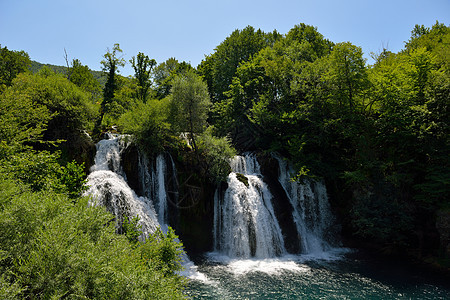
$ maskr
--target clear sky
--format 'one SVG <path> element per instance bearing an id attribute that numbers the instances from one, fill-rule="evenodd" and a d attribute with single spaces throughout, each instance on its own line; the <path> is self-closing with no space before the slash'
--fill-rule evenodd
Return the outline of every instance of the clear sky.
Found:
<path id="1" fill-rule="evenodd" d="M 25 50 L 34 61 L 65 66 L 64 51 L 66 48 L 69 59 L 77 58 L 92 69 L 99 70 L 103 54 L 117 42 L 124 51 L 124 57 L 127 61 L 139 52 L 143 52 L 160 63 L 171 57 L 189 62 L 195 67 L 219 44 L 236 29 L 242 29 L 249 25 L 267 32 L 275 30 L 285 35 L 296 24 L 303 23 L 315 26 L 325 37 L 334 42 L 349 41 L 362 48 L 368 59 L 370 52 L 379 52 L 384 46 L 395 53 L 401 50 L 408 39 L 415 24 L 431 27 L 437 21 L 450 26 L 450 0 L 277 0 L 273 1 L 265 0 L 254 1 L 244 0 L 126 0 L 0 0 L 0 44 L 12 50 Z M 134 74 L 129 62 L 121 72 L 124 76 Z"/>

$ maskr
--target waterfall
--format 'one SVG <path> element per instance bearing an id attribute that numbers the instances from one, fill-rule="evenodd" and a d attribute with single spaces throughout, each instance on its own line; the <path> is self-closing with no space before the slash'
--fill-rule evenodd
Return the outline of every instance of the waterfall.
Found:
<path id="1" fill-rule="evenodd" d="M 293 208 L 293 217 L 297 230 L 301 249 L 303 254 L 309 254 L 320 253 L 329 250 L 331 247 L 327 240 L 327 236 L 333 231 L 333 224 L 334 218 L 331 212 L 329 204 L 325 185 L 319 181 L 306 180 L 301 184 L 292 180 L 293 170 L 285 160 L 275 156 L 279 163 L 279 175 L 278 179 L 285 191 Z"/>
<path id="2" fill-rule="evenodd" d="M 165 234 L 168 229 L 168 197 L 166 189 L 169 185 L 168 178 L 172 180 L 177 177 L 175 165 L 170 155 L 168 155 L 170 161 L 169 165 L 163 153 L 157 156 L 155 166 L 151 165 L 146 155 L 140 152 L 138 158 L 138 170 L 140 187 L 144 195 L 139 197 L 129 186 L 121 166 L 121 152 L 127 145 L 125 136 L 107 134 L 107 139 L 100 141 L 97 145 L 97 150 L 95 158 L 95 162 L 87 179 L 88 190 L 85 192 L 85 196 L 91 196 L 91 205 L 103 205 L 116 217 L 116 228 L 121 229 L 124 215 L 130 218 L 138 215 L 142 233 L 140 237 L 141 241 L 160 227 Z M 178 274 L 200 281 L 209 281 L 205 275 L 197 271 L 197 267 L 192 263 L 184 251 L 180 257 L 185 270 Z M 170 184 L 177 188 L 176 179 Z M 155 202 L 157 206 L 157 213 L 154 207 Z"/>
<path id="3" fill-rule="evenodd" d="M 94 165 L 90 168 L 91 173 L 97 171 L 104 171 L 109 170 L 120 175 L 125 178 L 125 175 L 121 167 L 120 160 L 120 153 L 122 149 L 126 147 L 126 142 L 127 136 L 119 136 L 108 133 L 104 135 L 108 138 L 102 140 L 97 143 L 96 148 L 96 155 L 94 159 Z"/>
<path id="4" fill-rule="evenodd" d="M 173 161 L 170 155 L 161 154 L 157 155 L 154 166 L 150 163 L 146 155 L 140 152 L 138 159 L 139 167 L 138 165 L 139 173 L 139 181 L 141 189 L 146 197 L 154 203 L 158 218 L 159 223 L 164 232 L 167 231 L 168 223 L 168 203 L 169 197 L 168 193 L 172 192 L 175 196 L 178 192 L 170 190 L 170 185 L 176 184 L 176 169 Z M 167 161 L 166 156 L 168 157 L 169 163 Z"/>
<path id="5" fill-rule="evenodd" d="M 268 258 L 278 256 L 284 254 L 285 250 L 283 236 L 272 206 L 272 196 L 266 184 L 262 179 L 258 162 L 255 155 L 247 154 L 243 156 L 236 156 L 231 163 L 232 172 L 228 177 L 228 188 L 221 200 L 220 192 L 216 191 L 214 202 L 214 226 L 215 250 L 224 254 L 230 257 L 247 258 L 253 257 L 258 258 Z"/>
<path id="6" fill-rule="evenodd" d="M 116 227 L 120 230 L 123 220 L 124 215 L 130 218 L 137 216 L 139 217 L 139 224 L 143 233 L 142 238 L 155 231 L 159 225 L 152 201 L 146 197 L 140 197 L 130 188 L 128 184 L 120 163 L 120 154 L 126 145 L 126 143 L 123 136 L 113 135 L 109 134 L 107 139 L 100 141 L 97 145 L 97 150 L 95 158 L 95 162 L 87 179 L 88 190 L 84 194 L 92 197 L 90 205 L 101 205 L 106 207 L 108 211 L 114 214 L 116 218 Z"/>

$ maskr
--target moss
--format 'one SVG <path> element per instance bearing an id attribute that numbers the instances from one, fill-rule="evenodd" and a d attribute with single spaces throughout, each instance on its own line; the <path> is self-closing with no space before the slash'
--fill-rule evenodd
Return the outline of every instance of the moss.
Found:
<path id="1" fill-rule="evenodd" d="M 248 178 L 244 175 L 240 173 L 236 173 L 236 178 L 240 181 L 247 187 L 249 187 L 249 185 Z"/>

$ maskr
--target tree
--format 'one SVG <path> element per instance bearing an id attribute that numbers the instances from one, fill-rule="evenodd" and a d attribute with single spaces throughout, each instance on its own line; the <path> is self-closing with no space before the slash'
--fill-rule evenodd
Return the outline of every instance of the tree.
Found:
<path id="1" fill-rule="evenodd" d="M 99 100 L 100 96 L 101 89 L 100 84 L 94 77 L 91 72 L 88 66 L 82 65 L 81 61 L 77 59 L 73 59 L 69 72 L 70 72 L 70 76 L 69 80 L 76 85 L 92 95 L 93 102 L 96 102 L 96 100 Z"/>
<path id="2" fill-rule="evenodd" d="M 46 106 L 41 104 L 36 104 L 28 94 L 20 89 L 17 90 L 10 87 L 0 94 L 0 160 L 8 158 L 11 154 L 22 150 L 26 144 L 35 143 L 41 140 L 48 123 L 52 116 L 52 114 Z"/>
<path id="3" fill-rule="evenodd" d="M 192 71 L 189 71 L 184 74 L 176 77 L 173 83 L 170 108 L 170 113 L 174 129 L 179 132 L 188 132 L 194 149 L 197 153 L 197 146 L 195 138 L 195 135 L 203 132 L 205 128 L 208 110 L 211 104 L 206 84 L 202 80 L 199 76 Z"/>
<path id="4" fill-rule="evenodd" d="M 147 153 L 157 154 L 164 150 L 164 143 L 169 133 L 169 125 L 167 121 L 168 115 L 168 106 L 169 98 L 159 100 L 157 99 L 150 99 L 145 103 L 139 101 L 129 110 L 122 115 L 119 120 L 119 125 L 122 131 L 133 135 L 139 145 L 143 147 Z"/>
<path id="5" fill-rule="evenodd" d="M 44 105 L 52 113 L 52 117 L 48 124 L 48 127 L 45 136 L 50 135 L 56 139 L 65 138 L 71 133 L 85 129 L 90 129 L 93 124 L 93 120 L 96 116 L 96 109 L 85 92 L 62 76 L 53 73 L 45 76 L 22 74 L 13 83 L 10 90 L 22 95 L 31 99 L 34 105 Z"/>
<path id="6" fill-rule="evenodd" d="M 252 26 L 248 26 L 242 30 L 236 30 L 219 45 L 216 48 L 214 53 L 206 57 L 199 66 L 199 72 L 207 82 L 213 102 L 223 101 L 226 97 L 223 93 L 227 92 L 238 67 L 242 63 L 248 61 L 254 55 L 267 46 L 271 45 L 277 39 L 281 36 L 275 32 L 271 34 L 266 34 L 260 30 L 255 30 Z"/>
<path id="7" fill-rule="evenodd" d="M 185 73 L 190 70 L 194 70 L 192 66 L 188 63 L 184 62 L 179 62 L 174 58 L 170 58 L 157 66 L 154 70 L 154 80 L 156 87 L 157 98 L 161 99 L 169 95 L 171 90 L 173 81 L 176 76 Z"/>
<path id="8" fill-rule="evenodd" d="M 122 67 L 125 65 L 125 61 L 122 56 L 118 57 L 119 54 L 123 52 L 120 48 L 119 43 L 115 43 L 113 48 L 111 52 L 108 47 L 107 52 L 103 57 L 105 58 L 101 62 L 103 72 L 107 75 L 107 80 L 103 92 L 103 100 L 101 104 L 100 119 L 103 119 L 104 114 L 108 112 L 108 105 L 114 101 L 114 94 L 118 87 L 118 82 L 117 75 L 119 72 L 118 67 Z"/>
<path id="9" fill-rule="evenodd" d="M 2 48 L 0 44 L 0 91 L 2 86 L 2 85 L 9 86 L 12 84 L 12 80 L 20 73 L 27 71 L 31 63 L 29 56 L 26 52 L 22 51 L 14 51 L 8 50 L 6 46 Z"/>
<path id="10" fill-rule="evenodd" d="M 365 63 L 365 59 L 363 58 L 362 49 L 350 43 L 346 42 L 347 43 L 340 43 L 335 45 L 329 57 L 329 69 L 324 77 L 328 82 L 331 94 L 333 98 L 338 100 L 339 105 L 342 107 L 348 106 L 352 110 L 356 104 L 355 99 L 366 86 L 367 82 L 367 75 Z"/>
<path id="11" fill-rule="evenodd" d="M 145 103 L 146 102 L 151 84 L 150 78 L 152 70 L 156 64 L 156 60 L 152 59 L 140 52 L 135 59 L 134 55 L 130 61 L 135 71 L 135 77 L 138 83 L 138 92 L 137 90 L 138 99 Z"/>

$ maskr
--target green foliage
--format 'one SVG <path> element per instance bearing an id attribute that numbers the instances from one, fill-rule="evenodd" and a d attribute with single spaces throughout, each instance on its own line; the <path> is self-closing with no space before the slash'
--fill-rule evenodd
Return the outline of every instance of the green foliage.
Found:
<path id="1" fill-rule="evenodd" d="M 357 104 L 358 98 L 361 94 L 361 91 L 365 89 L 368 85 L 366 67 L 361 48 L 355 46 L 350 43 L 339 43 L 334 46 L 329 58 L 329 66 L 327 74 L 322 77 L 327 83 L 330 95 L 331 101 L 336 101 L 341 106 L 347 106 L 352 110 Z"/>
<path id="2" fill-rule="evenodd" d="M 188 63 L 184 62 L 179 62 L 174 58 L 170 58 L 157 66 L 154 70 L 154 77 L 155 89 L 157 96 L 157 98 L 162 99 L 166 97 L 170 94 L 172 87 L 173 81 L 178 75 L 182 75 L 189 71 L 194 71 L 193 67 Z"/>
<path id="3" fill-rule="evenodd" d="M 29 69 L 33 75 L 39 72 L 42 68 L 47 67 L 51 69 L 54 73 L 67 75 L 67 66 L 60 66 L 48 64 L 43 64 L 32 60 Z M 104 87 L 106 79 L 103 72 L 101 71 L 90 70 L 90 72 L 95 80 L 100 84 L 100 87 Z"/>
<path id="4" fill-rule="evenodd" d="M 244 175 L 240 173 L 236 173 L 236 178 L 240 181 L 247 187 L 249 187 L 249 185 L 248 178 Z"/>
<path id="5" fill-rule="evenodd" d="M 58 177 L 60 173 L 61 167 L 57 161 L 58 157 L 58 154 L 53 154 L 46 151 L 34 151 L 30 150 L 27 151 L 16 153 L 10 156 L 7 160 L 3 160 L 2 162 L 6 172 L 15 178 L 28 185 L 33 191 L 52 190 L 61 191 L 61 183 Z"/>
<path id="6" fill-rule="evenodd" d="M 122 115 L 119 121 L 120 128 L 126 133 L 132 134 L 137 141 L 147 153 L 158 153 L 163 150 L 164 144 L 167 139 L 169 132 L 169 125 L 167 120 L 168 116 L 168 109 L 169 101 L 167 98 L 162 100 L 148 100 L 147 103 L 137 102 L 133 108 Z"/>
<path id="7" fill-rule="evenodd" d="M 224 137 L 220 138 L 215 137 L 212 132 L 214 128 L 210 127 L 203 133 L 199 137 L 199 151 L 201 152 L 202 160 L 204 164 L 205 173 L 212 182 L 217 183 L 221 181 L 225 181 L 228 175 L 231 171 L 230 164 L 231 159 L 236 155 L 236 151 L 231 144 L 228 138 Z"/>
<path id="8" fill-rule="evenodd" d="M 170 118 L 173 129 L 177 132 L 188 132 L 190 136 L 189 136 L 195 151 L 197 151 L 197 147 L 195 139 L 195 135 L 200 134 L 205 130 L 207 115 L 211 104 L 206 84 L 202 80 L 201 78 L 192 71 L 189 71 L 184 74 L 176 77 L 173 82 L 170 105 Z"/>
<path id="9" fill-rule="evenodd" d="M 69 69 L 68 79 L 73 83 L 91 95 L 91 99 L 92 103 L 101 102 L 101 86 L 98 80 L 94 78 L 92 72 L 88 66 L 83 66 L 78 59 L 73 59 L 71 66 Z"/>
<path id="10" fill-rule="evenodd" d="M 149 235 L 146 241 L 139 245 L 142 259 L 147 262 L 147 264 L 159 271 L 163 272 L 167 276 L 171 276 L 175 275 L 177 271 L 181 271 L 183 269 L 182 264 L 184 251 L 182 243 L 178 241 L 178 237 L 170 226 L 166 234 L 159 228 L 152 234 Z"/>
<path id="11" fill-rule="evenodd" d="M 412 220 L 411 209 L 406 206 L 406 203 L 396 201 L 394 197 L 390 197 L 377 192 L 376 195 L 361 195 L 353 206 L 350 213 L 355 236 L 369 240 L 378 244 L 390 247 L 406 247 L 411 240 L 411 233 L 413 229 L 413 224 Z"/>
<path id="12" fill-rule="evenodd" d="M 84 172 L 84 164 L 77 164 L 74 160 L 65 166 L 61 167 L 58 173 L 57 172 L 59 181 L 66 191 L 69 197 L 70 198 L 74 199 L 82 195 L 83 191 L 87 190 L 86 184 L 87 180 L 86 179 L 86 175 Z"/>
<path id="13" fill-rule="evenodd" d="M 51 119 L 44 113 L 44 120 L 47 120 L 47 130 L 45 134 L 47 140 L 54 140 L 67 137 L 67 133 L 92 128 L 94 119 L 97 113 L 95 105 L 91 102 L 89 96 L 75 85 L 71 83 L 66 79 L 53 73 L 48 73 L 44 76 L 24 74 L 20 74 L 13 82 L 12 86 L 5 92 L 5 101 L 12 102 L 14 97 L 19 97 L 31 103 L 33 106 L 42 110 L 46 108 L 51 115 Z"/>
<path id="14" fill-rule="evenodd" d="M 280 36 L 262 47 L 251 28 L 235 32 L 216 48 L 214 53 L 207 57 L 198 68 L 207 83 L 214 105 L 209 121 L 222 136 L 230 136 L 235 146 L 243 151 L 258 149 L 278 152 L 290 158 L 296 167 L 299 177 L 320 176 L 337 185 L 344 185 L 339 193 L 354 194 L 353 198 L 344 204 L 352 208 L 351 212 L 343 216 L 358 237 L 404 246 L 413 243 L 414 237 L 406 233 L 413 226 L 420 228 L 428 226 L 424 220 L 432 218 L 434 210 L 448 205 L 448 197 L 449 139 L 450 68 L 449 59 L 450 28 L 438 22 L 431 28 L 416 25 L 404 51 L 396 54 L 385 50 L 377 56 L 374 66 L 367 66 L 361 48 L 349 43 L 334 44 L 324 38 L 314 27 L 303 24 L 297 25 L 284 36 Z M 371 191 L 376 186 L 391 192 L 392 198 L 386 195 L 364 196 L 364 191 Z M 426 211 L 426 216 L 420 217 L 420 211 Z M 390 226 L 398 218 L 397 226 Z"/>
<path id="15" fill-rule="evenodd" d="M 139 236 L 143 235 L 142 234 L 141 230 L 142 226 L 138 224 L 139 220 L 139 216 L 132 217 L 131 219 L 126 216 L 124 216 L 122 225 L 123 233 L 127 238 L 130 243 L 134 245 L 137 245 L 139 241 Z"/>
<path id="16" fill-rule="evenodd" d="M 154 59 L 150 59 L 148 56 L 143 54 L 140 51 L 135 59 L 134 55 L 130 61 L 135 71 L 135 77 L 138 83 L 137 98 L 141 101 L 145 103 L 149 94 L 149 90 L 152 83 L 151 84 L 150 78 L 153 67 L 156 65 L 156 61 Z"/>
<path id="17" fill-rule="evenodd" d="M 82 199 L 74 204 L 66 198 L 48 192 L 34 193 L 22 190 L 9 181 L 0 180 L 0 251 L 1 255 L 0 262 L 0 296 L 7 294 L 7 298 L 16 299 L 39 298 L 37 299 L 62 298 L 121 299 L 180 299 L 184 298 L 180 289 L 183 280 L 171 271 L 180 267 L 171 261 L 173 250 L 179 249 L 177 243 L 173 241 L 173 234 L 165 236 L 159 235 L 160 239 L 150 238 L 154 243 L 143 244 L 142 250 L 130 244 L 125 236 L 115 234 L 114 224 L 110 221 L 113 217 L 101 207 L 88 207 L 87 199 Z M 166 267 L 163 262 L 169 262 Z"/>
<path id="18" fill-rule="evenodd" d="M 181 290 L 184 280 L 172 271 L 180 269 L 178 257 L 171 261 L 170 249 L 178 249 L 179 245 L 170 235 L 162 237 L 156 242 L 138 248 L 135 238 L 137 233 L 136 220 L 125 222 L 127 236 L 116 235 L 113 217 L 102 208 L 88 206 L 89 199 L 78 197 L 85 189 L 85 177 L 83 166 L 72 162 L 63 164 L 59 152 L 39 151 L 44 146 L 61 144 L 56 139 L 69 136 L 89 126 L 95 116 L 95 108 L 92 104 L 92 98 L 73 83 L 45 68 L 36 75 L 20 74 L 12 81 L 12 85 L 0 94 L 0 205 L 0 298 L 9 299 L 91 298 L 96 299 L 179 299 L 184 298 Z M 155 259 L 151 261 L 147 258 L 149 253 L 154 253 Z"/>
<path id="19" fill-rule="evenodd" d="M 219 45 L 216 48 L 214 53 L 206 57 L 199 66 L 199 71 L 207 83 L 211 97 L 213 102 L 221 101 L 225 99 L 224 93 L 228 90 L 237 69 L 240 64 L 251 59 L 251 57 L 267 46 L 273 43 L 280 36 L 275 32 L 271 34 L 266 34 L 260 30 L 255 30 L 252 26 L 248 26 L 242 30 L 236 30 Z"/>
<path id="20" fill-rule="evenodd" d="M 19 89 L 8 88 L 3 94 L 0 94 L 0 105 L 2 108 L 0 111 L 0 159 L 6 158 L 16 152 L 21 150 L 26 144 L 35 143 L 42 139 L 42 136 L 52 115 L 49 109 L 45 106 L 35 102 L 30 95 Z"/>
<path id="21" fill-rule="evenodd" d="M 14 78 L 19 74 L 27 71 L 31 63 L 29 56 L 26 52 L 22 51 L 14 51 L 8 50 L 6 46 L 2 48 L 0 44 L 0 93 L 6 87 L 11 85 Z"/>
<path id="22" fill-rule="evenodd" d="M 109 128 L 114 125 L 117 125 L 120 118 L 124 113 L 133 108 L 137 100 L 136 97 L 136 93 L 139 88 L 136 82 L 130 78 L 120 77 L 122 76 L 117 76 L 117 89 L 114 94 L 114 101 L 111 102 L 105 105 L 105 113 L 102 119 L 102 128 Z"/>
<path id="23" fill-rule="evenodd" d="M 118 89 L 118 79 L 117 79 L 119 71 L 118 68 L 125 66 L 125 60 L 121 57 L 117 57 L 123 52 L 118 43 L 116 43 L 111 51 L 108 47 L 107 53 L 103 57 L 105 59 L 101 61 L 102 69 L 105 74 L 107 79 L 103 91 L 103 100 L 101 104 L 101 109 L 100 114 L 103 119 L 104 114 L 108 113 L 111 109 L 110 105 L 114 103 L 114 99 L 115 93 Z"/>

